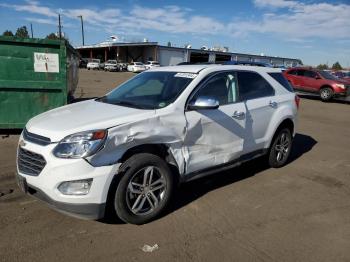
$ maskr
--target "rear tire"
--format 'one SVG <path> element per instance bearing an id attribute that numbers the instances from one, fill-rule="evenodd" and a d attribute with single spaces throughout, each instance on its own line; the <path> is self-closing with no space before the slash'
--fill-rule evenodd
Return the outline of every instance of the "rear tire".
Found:
<path id="1" fill-rule="evenodd" d="M 320 97 L 323 102 L 326 102 L 331 100 L 333 96 L 334 92 L 333 92 L 332 88 L 329 87 L 325 87 L 320 90 Z"/>
<path id="2" fill-rule="evenodd" d="M 158 156 L 146 153 L 140 153 L 142 154 L 137 154 L 128 159 L 121 167 L 123 174 L 117 187 L 114 199 L 114 206 L 117 216 L 126 223 L 137 224 L 143 224 L 149 222 L 159 216 L 164 211 L 168 204 L 172 195 L 174 186 L 174 180 L 170 169 L 166 162 Z"/>
<path id="3" fill-rule="evenodd" d="M 291 151 L 292 141 L 292 137 L 290 129 L 286 128 L 281 128 L 275 135 L 272 142 L 269 150 L 268 159 L 268 163 L 270 167 L 277 168 L 284 166 L 286 164 L 289 157 Z"/>

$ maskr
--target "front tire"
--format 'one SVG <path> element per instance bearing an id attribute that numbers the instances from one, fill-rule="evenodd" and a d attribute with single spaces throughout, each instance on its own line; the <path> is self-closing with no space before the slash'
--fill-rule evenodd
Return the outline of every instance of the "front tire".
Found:
<path id="1" fill-rule="evenodd" d="M 331 100 L 333 96 L 334 93 L 332 89 L 333 88 L 327 87 L 320 89 L 320 97 L 323 102 L 326 102 Z"/>
<path id="2" fill-rule="evenodd" d="M 170 169 L 165 161 L 158 156 L 146 153 L 145 153 L 135 155 L 130 158 L 121 166 L 121 170 L 125 171 L 117 187 L 117 188 L 114 200 L 114 207 L 118 217 L 125 222 L 133 224 L 144 224 L 156 218 L 164 211 L 168 204 L 173 191 L 174 183 L 173 176 Z"/>
<path id="3" fill-rule="evenodd" d="M 284 166 L 286 163 L 289 157 L 291 151 L 292 141 L 292 137 L 290 129 L 286 128 L 282 128 L 275 135 L 270 148 L 268 156 L 268 162 L 270 166 L 274 168 L 278 168 Z"/>

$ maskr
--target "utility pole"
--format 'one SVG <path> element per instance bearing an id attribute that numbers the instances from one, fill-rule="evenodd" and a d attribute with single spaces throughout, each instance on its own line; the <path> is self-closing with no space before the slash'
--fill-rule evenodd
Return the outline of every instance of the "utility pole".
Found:
<path id="1" fill-rule="evenodd" d="M 83 21 L 83 17 L 84 16 L 80 15 L 76 17 L 80 18 L 81 22 L 81 26 L 82 38 L 82 44 L 84 47 L 84 30 Z"/>
<path id="2" fill-rule="evenodd" d="M 30 23 L 31 33 L 31 38 L 33 38 L 33 30 L 32 23 Z"/>
<path id="3" fill-rule="evenodd" d="M 59 26 L 58 24 L 59 34 L 59 38 L 60 40 L 62 36 L 61 29 L 62 25 L 61 27 L 61 18 L 60 14 L 58 14 L 58 18 Z"/>

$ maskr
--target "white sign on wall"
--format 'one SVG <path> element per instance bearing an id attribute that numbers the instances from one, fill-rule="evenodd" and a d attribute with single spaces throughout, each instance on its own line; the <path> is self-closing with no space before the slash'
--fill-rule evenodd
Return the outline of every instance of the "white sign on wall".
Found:
<path id="1" fill-rule="evenodd" d="M 52 53 L 40 53 L 34 52 L 34 71 L 37 72 L 44 72 L 55 73 L 59 73 L 59 59 L 58 54 Z"/>

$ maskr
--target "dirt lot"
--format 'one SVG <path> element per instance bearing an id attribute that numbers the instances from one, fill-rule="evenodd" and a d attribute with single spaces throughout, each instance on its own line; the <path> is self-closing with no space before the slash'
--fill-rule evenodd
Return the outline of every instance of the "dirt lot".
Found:
<path id="1" fill-rule="evenodd" d="M 257 160 L 226 172 L 217 174 L 182 186 L 168 213 L 158 220 L 146 225 L 138 226 L 123 224 L 110 224 L 94 221 L 83 221 L 63 215 L 50 209 L 44 204 L 21 193 L 15 183 L 15 153 L 18 136 L 14 135 L 0 140 L 0 261 L 192 261 L 350 261 L 350 105 L 339 103 L 323 103 L 317 100 L 302 99 L 300 111 L 298 133 L 295 139 L 291 162 L 285 167 L 280 169 L 267 169 Z M 90 97 L 101 95 L 132 75 L 131 73 L 113 73 L 82 71 L 77 96 Z M 140 249 L 146 244 L 151 245 L 158 244 L 159 249 L 151 253 L 145 253 Z"/>

